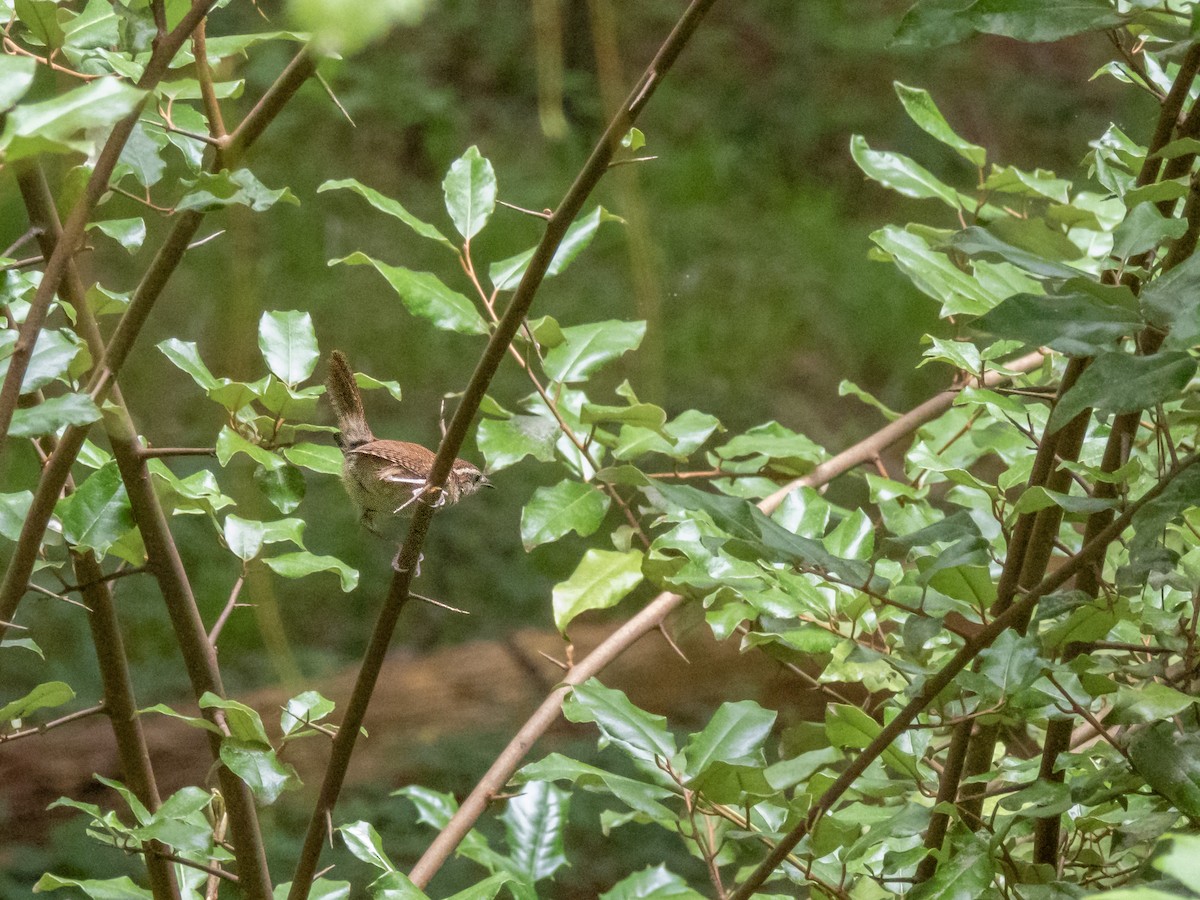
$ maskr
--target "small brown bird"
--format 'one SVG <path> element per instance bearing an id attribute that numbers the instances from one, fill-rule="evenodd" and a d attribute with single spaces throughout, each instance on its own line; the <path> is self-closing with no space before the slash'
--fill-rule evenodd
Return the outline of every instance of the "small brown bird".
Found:
<path id="1" fill-rule="evenodd" d="M 347 492 L 359 511 L 362 524 L 375 533 L 383 535 L 382 528 L 408 512 L 409 507 L 424 495 L 426 482 L 435 458 L 435 453 L 417 443 L 376 439 L 366 420 L 360 393 L 351 368 L 344 354 L 335 350 L 329 356 L 328 395 L 336 415 L 340 432 L 335 439 L 344 456 L 343 481 Z M 436 504 L 452 503 L 490 484 L 478 467 L 464 460 L 456 459 Z"/>

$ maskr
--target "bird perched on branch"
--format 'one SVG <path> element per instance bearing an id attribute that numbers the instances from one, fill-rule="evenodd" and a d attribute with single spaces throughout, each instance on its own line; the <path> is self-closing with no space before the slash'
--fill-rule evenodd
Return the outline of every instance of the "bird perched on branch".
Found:
<path id="1" fill-rule="evenodd" d="M 335 350 L 329 357 L 328 395 L 335 412 L 340 432 L 335 439 L 344 456 L 342 479 L 347 492 L 359 511 L 361 523 L 377 534 L 394 519 L 406 514 L 410 507 L 428 492 L 427 482 L 436 454 L 422 445 L 410 442 L 377 439 L 367 424 L 360 392 L 345 354 Z M 455 459 L 444 487 L 438 490 L 436 505 L 452 504 L 491 484 L 477 466 L 463 459 Z"/>

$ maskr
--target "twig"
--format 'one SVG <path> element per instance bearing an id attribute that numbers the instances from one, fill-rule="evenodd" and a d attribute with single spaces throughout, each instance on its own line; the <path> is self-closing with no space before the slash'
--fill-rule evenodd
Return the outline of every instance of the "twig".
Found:
<path id="1" fill-rule="evenodd" d="M 665 592 L 658 595 L 640 612 L 617 629 L 588 655 L 571 666 L 562 683 L 554 689 L 521 727 L 427 849 L 412 871 L 411 876 L 420 875 L 427 882 L 448 858 L 486 809 L 491 797 L 504 787 L 534 744 L 558 718 L 564 699 L 574 685 L 580 684 L 599 673 L 644 635 L 659 626 L 685 600 L 681 595 Z M 863 440 L 819 465 L 815 469 L 759 503 L 758 508 L 767 515 L 775 511 L 789 492 L 803 487 L 816 488 L 857 467 L 905 438 L 949 409 L 962 387 L 956 387 L 939 393 Z M 1038 368 L 1043 363 L 1043 355 L 1035 352 L 1005 365 L 1008 371 L 1025 372 Z M 1010 376 L 988 371 L 982 384 L 989 387 L 1007 382 Z"/>
<path id="2" fill-rule="evenodd" d="M 105 706 L 103 702 L 63 716 L 40 725 L 8 733 L 0 734 L 0 743 L 4 743 L 22 738 L 42 734 L 50 730 L 75 721 L 105 712 Z"/>
<path id="3" fill-rule="evenodd" d="M 496 326 L 468 384 L 446 434 L 440 444 L 427 479 L 427 489 L 439 490 L 444 484 L 491 381 L 529 310 L 535 295 L 560 244 L 597 183 L 602 178 L 616 148 L 715 0 L 692 0 L 621 109 L 612 119 L 552 217 L 504 314 Z M 400 613 L 407 600 L 411 580 L 434 513 L 434 506 L 419 503 L 399 554 L 397 569 L 375 626 L 330 759 L 292 883 L 289 900 L 304 900 L 309 893 L 321 850 L 322 824 L 340 793 L 356 739 Z M 410 877 L 419 886 L 425 885 L 433 873 L 418 866 Z"/>
<path id="4" fill-rule="evenodd" d="M 237 601 L 245 582 L 245 571 L 243 567 L 243 571 L 236 579 L 226 603 L 207 636 L 208 643 L 215 648 L 220 634 L 233 611 L 238 606 Z"/>

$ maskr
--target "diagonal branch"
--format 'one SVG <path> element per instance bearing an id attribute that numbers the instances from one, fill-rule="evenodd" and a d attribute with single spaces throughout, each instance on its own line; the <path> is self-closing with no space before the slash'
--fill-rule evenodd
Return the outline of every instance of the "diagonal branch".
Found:
<path id="1" fill-rule="evenodd" d="M 1102 559 L 1111 543 L 1131 522 L 1137 512 L 1160 495 L 1176 477 L 1200 460 L 1200 454 L 1194 454 L 1182 460 L 1107 527 L 1037 585 L 965 642 L 952 659 L 922 684 L 920 692 L 892 719 L 816 801 L 803 822 L 790 831 L 731 896 L 729 900 L 748 900 L 771 875 L 796 845 L 809 833 L 874 761 L 880 757 L 890 746 L 981 652 L 986 649 L 1007 629 L 1017 627 L 1030 615 L 1042 598 L 1063 586 L 1074 576 Z"/>
<path id="2" fill-rule="evenodd" d="M 43 472 L 0 589 L 0 639 L 4 635 L 28 583 L 42 538 L 60 493 L 89 430 L 88 426 L 71 426 L 66 429 Z M 143 277 L 107 348 L 104 358 L 94 371 L 89 391 L 97 403 L 103 400 L 156 301 L 180 262 L 203 218 L 203 213 L 190 211 L 180 216 Z M 296 56 L 239 128 L 248 136 L 235 144 L 238 154 L 244 152 L 315 70 L 315 59 L 307 47 Z"/>
<path id="3" fill-rule="evenodd" d="M 560 243 L 588 197 L 608 169 L 609 162 L 624 136 L 716 0 L 692 0 L 629 96 L 608 125 L 576 179 L 553 214 L 506 311 L 497 324 L 442 441 L 428 477 L 426 495 L 437 498 L 486 391 L 525 316 Z M 412 574 L 417 565 L 434 510 L 432 503 L 418 504 L 406 538 L 397 557 L 396 572 L 372 634 L 341 728 L 334 743 L 322 788 L 312 815 L 288 900 L 302 900 L 309 895 L 326 828 L 326 819 L 337 799 L 366 710 L 401 610 L 408 599 Z"/>
<path id="4" fill-rule="evenodd" d="M 97 203 L 108 189 L 113 170 L 150 94 L 167 72 L 171 61 L 189 35 L 200 25 L 216 0 L 195 0 L 177 27 L 155 43 L 151 57 L 136 87 L 148 92 L 131 112 L 115 124 L 96 162 L 83 194 L 73 207 L 63 228 L 63 235 L 54 253 L 48 257 L 42 278 L 11 355 L 9 368 L 0 391 L 0 456 L 4 450 L 8 430 L 21 393 L 21 387 L 33 350 L 51 304 L 66 274 L 68 266 L 82 239 L 86 225 Z"/>
<path id="5" fill-rule="evenodd" d="M 535 743 L 558 718 L 564 698 L 572 687 L 596 675 L 640 638 L 661 626 L 669 614 L 685 601 L 680 595 L 664 592 L 607 638 L 586 657 L 575 664 L 556 688 L 547 697 L 505 748 L 410 872 L 410 878 L 419 886 L 426 885 L 474 825 L 494 796 L 501 791 Z M 810 473 L 790 483 L 759 503 L 759 509 L 768 514 L 774 511 L 789 493 L 802 487 L 816 488 L 873 459 L 949 409 L 962 388 L 955 388 L 940 392 L 863 440 L 819 465 Z M 1044 358 L 1041 353 L 1034 353 L 1005 364 L 1006 371 L 1028 372 L 1040 367 Z M 1008 381 L 1008 376 L 989 371 L 982 381 L 983 386 L 993 387 Z"/>

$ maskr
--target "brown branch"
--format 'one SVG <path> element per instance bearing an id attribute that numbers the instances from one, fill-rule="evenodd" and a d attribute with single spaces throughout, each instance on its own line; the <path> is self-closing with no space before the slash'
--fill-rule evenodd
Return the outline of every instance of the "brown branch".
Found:
<path id="1" fill-rule="evenodd" d="M 484 812 L 491 798 L 503 788 L 535 743 L 557 719 L 564 699 L 572 687 L 596 675 L 644 635 L 658 628 L 672 611 L 685 601 L 680 595 L 664 592 L 652 600 L 644 609 L 615 631 L 583 659 L 577 662 L 519 730 L 427 849 L 409 875 L 417 884 L 427 884 Z M 962 387 L 940 392 L 878 431 L 819 465 L 811 472 L 761 501 L 757 507 L 767 515 L 776 510 L 788 493 L 802 487 L 817 488 L 872 459 L 948 410 Z M 1027 372 L 1039 367 L 1045 358 L 1039 352 L 1009 362 L 1005 368 L 1010 371 Z M 989 371 L 982 382 L 984 386 L 991 387 L 1007 382 L 1008 376 Z"/>
<path id="2" fill-rule="evenodd" d="M 77 580 L 83 585 L 82 592 L 93 613 L 88 617 L 104 692 L 104 706 L 111 723 L 125 782 L 140 802 L 152 813 L 159 809 L 161 802 L 142 728 L 122 635 L 111 590 L 93 553 L 89 551 L 83 554 L 72 552 L 72 558 Z M 158 900 L 180 900 L 180 891 L 170 865 L 158 856 L 147 855 L 145 862 L 153 896 Z"/>
<path id="3" fill-rule="evenodd" d="M 106 706 L 100 703 L 63 716 L 40 725 L 12 732 L 0 734 L 0 744 L 27 737 L 39 735 L 57 727 L 104 712 Z"/>
<path id="4" fill-rule="evenodd" d="M 1005 631 L 1016 626 L 1029 615 L 1043 597 L 1061 587 L 1075 575 L 1103 557 L 1113 539 L 1125 529 L 1139 510 L 1159 496 L 1176 477 L 1199 460 L 1200 455 L 1192 454 L 1171 470 L 1092 541 L 1034 588 L 1025 594 L 963 645 L 950 661 L 924 682 L 919 693 L 895 716 L 814 803 L 804 821 L 786 835 L 772 852 L 731 896 L 729 900 L 747 900 L 762 885 L 799 841 L 808 834 L 864 772 L 953 681 L 956 676 Z"/>
<path id="5" fill-rule="evenodd" d="M 4 635 L 28 583 L 42 538 L 60 493 L 89 430 L 88 426 L 71 426 L 66 429 L 43 472 L 0 589 L 0 639 Z M 180 216 L 143 277 L 100 362 L 94 370 L 89 392 L 98 403 L 105 397 L 151 310 L 182 258 L 203 217 L 201 212 L 189 211 Z M 296 56 L 239 127 L 242 138 L 231 142 L 226 158 L 235 161 L 274 119 L 315 68 L 315 61 L 306 47 Z"/>
<path id="6" fill-rule="evenodd" d="M 211 137 L 219 146 L 227 134 L 219 103 L 214 90 L 212 71 L 208 61 L 206 46 L 206 25 L 202 22 L 193 34 L 193 53 L 196 71 Z"/>
<path id="7" fill-rule="evenodd" d="M 309 824 L 288 900 L 303 900 L 308 896 L 321 851 L 326 819 L 336 802 L 371 695 L 401 611 L 408 598 L 413 569 L 417 566 L 438 496 L 489 385 L 525 317 L 557 249 L 586 200 L 607 170 L 607 165 L 623 137 L 716 0 L 693 0 L 676 24 L 621 109 L 611 121 L 551 218 L 526 270 L 475 369 L 438 450 L 427 479 L 425 493 L 430 502 L 419 503 L 396 561 L 396 572 L 378 618 L 328 764 L 318 800 Z"/>
<path id="8" fill-rule="evenodd" d="M 74 253 L 82 240 L 87 222 L 100 199 L 109 188 L 109 182 L 122 151 L 140 116 L 150 92 L 166 74 L 171 61 L 190 33 L 197 27 L 216 0 L 195 0 L 176 29 L 155 44 L 151 57 L 136 87 L 148 92 L 131 112 L 115 124 L 98 157 L 83 193 L 70 212 L 54 253 L 49 256 L 40 282 L 11 354 L 9 368 L 0 391 L 0 458 L 3 454 L 11 420 L 21 393 L 20 389 L 37 339 L 51 304 L 63 280 Z"/>

